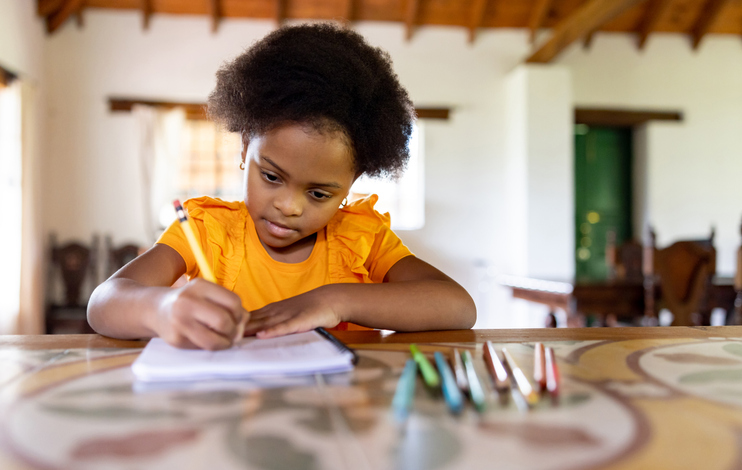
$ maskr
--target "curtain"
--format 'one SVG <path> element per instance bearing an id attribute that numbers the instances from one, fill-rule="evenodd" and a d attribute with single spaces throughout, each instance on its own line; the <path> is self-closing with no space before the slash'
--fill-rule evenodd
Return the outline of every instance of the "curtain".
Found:
<path id="1" fill-rule="evenodd" d="M 10 334 L 15 333 L 20 310 L 20 289 L 22 222 L 22 190 L 21 186 L 22 168 L 21 143 L 21 95 L 20 82 L 16 81 L 9 86 L 0 89 L 0 199 L 3 203 L 3 228 L 0 232 L 0 246 L 3 251 L 2 258 L 3 267 L 0 271 L 0 334 Z"/>
<path id="2" fill-rule="evenodd" d="M 143 221 L 150 243 L 154 243 L 169 219 L 173 220 L 175 216 L 172 206 L 172 201 L 177 192 L 176 184 L 179 161 L 182 157 L 182 146 L 186 115 L 184 110 L 180 108 L 169 110 L 136 104 L 131 111 L 138 122 L 139 134 L 139 159 L 142 172 L 143 214 Z"/>
<path id="3" fill-rule="evenodd" d="M 37 87 L 25 80 L 19 80 L 21 95 L 21 147 L 22 169 L 21 192 L 22 202 L 20 300 L 20 310 L 16 329 L 19 334 L 42 334 L 44 330 L 44 304 L 46 257 L 43 229 L 42 198 L 41 192 L 42 188 L 41 177 L 42 171 L 40 145 L 42 110 Z"/>

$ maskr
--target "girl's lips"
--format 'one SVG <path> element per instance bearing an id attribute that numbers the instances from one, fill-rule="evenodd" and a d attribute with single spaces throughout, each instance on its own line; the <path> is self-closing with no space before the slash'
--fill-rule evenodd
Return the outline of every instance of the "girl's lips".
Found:
<path id="1" fill-rule="evenodd" d="M 283 238 L 293 234 L 296 230 L 279 225 L 272 222 L 266 219 L 264 219 L 268 232 L 272 235 L 278 238 Z"/>

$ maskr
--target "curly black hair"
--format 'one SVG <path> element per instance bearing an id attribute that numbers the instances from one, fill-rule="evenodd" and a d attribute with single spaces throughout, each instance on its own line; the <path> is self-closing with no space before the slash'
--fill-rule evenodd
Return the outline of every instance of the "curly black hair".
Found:
<path id="1" fill-rule="evenodd" d="M 408 144 L 415 115 L 413 105 L 393 70 L 390 57 L 385 51 L 369 45 L 359 33 L 328 23 L 279 28 L 257 42 L 234 60 L 223 65 L 216 74 L 217 83 L 208 100 L 208 115 L 231 132 L 245 132 L 250 136 L 260 135 L 288 122 L 306 124 L 321 132 L 341 130 L 350 141 L 356 171 L 374 177 L 385 176 L 398 177 L 409 159 Z"/>

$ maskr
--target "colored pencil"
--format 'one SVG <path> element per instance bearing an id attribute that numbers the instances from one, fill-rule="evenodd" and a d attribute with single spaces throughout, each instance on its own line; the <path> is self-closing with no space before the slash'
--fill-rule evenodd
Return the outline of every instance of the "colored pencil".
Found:
<path id="1" fill-rule="evenodd" d="M 462 352 L 462 359 L 467 375 L 469 386 L 469 395 L 476 409 L 480 412 L 484 412 L 486 408 L 485 397 L 481 384 L 474 368 L 472 357 L 469 351 L 467 350 Z"/>
<path id="2" fill-rule="evenodd" d="M 447 361 L 441 352 L 436 351 L 434 354 L 434 358 L 442 380 L 442 387 L 444 398 L 450 410 L 455 414 L 459 414 L 463 409 L 463 397 L 456 381 L 453 373 Z"/>
<path id="3" fill-rule="evenodd" d="M 197 264 L 204 278 L 212 283 L 216 283 L 216 279 L 207 261 L 200 244 L 196 237 L 191 225 L 190 220 L 180 201 L 176 199 L 173 203 L 175 208 L 176 213 L 181 225 L 183 231 L 188 242 Z"/>
<path id="4" fill-rule="evenodd" d="M 530 405 L 535 405 L 538 401 L 538 396 L 531 385 L 526 376 L 507 349 L 503 347 L 502 351 L 506 362 L 511 372 L 513 378 L 519 390 L 523 396 Z"/>
<path id="5" fill-rule="evenodd" d="M 534 346 L 534 363 L 533 378 L 539 393 L 546 389 L 546 372 L 544 354 L 544 345 L 538 341 Z"/>
<path id="6" fill-rule="evenodd" d="M 452 359 L 453 369 L 457 384 L 459 388 L 462 392 L 468 392 L 469 386 L 462 360 L 459 352 L 457 348 L 452 348 Z"/>
<path id="7" fill-rule="evenodd" d="M 555 360 L 553 348 L 547 347 L 545 351 L 546 388 L 554 399 L 559 396 L 560 389 L 560 376 L 556 360 Z"/>
<path id="8" fill-rule="evenodd" d="M 416 361 L 412 359 L 408 359 L 397 384 L 396 390 L 392 402 L 392 407 L 394 415 L 398 422 L 403 423 L 409 414 L 412 405 L 414 394 L 417 369 L 417 365 Z"/>
<path id="9" fill-rule="evenodd" d="M 420 368 L 420 371 L 427 386 L 432 387 L 438 387 L 440 384 L 440 378 L 435 369 L 424 354 L 422 354 L 415 344 L 410 344 L 410 350 L 413 358 Z"/>
<path id="10" fill-rule="evenodd" d="M 495 388 L 498 392 L 503 392 L 510 388 L 511 382 L 506 369 L 499 358 L 492 345 L 491 341 L 486 341 L 483 347 L 483 356 L 489 372 L 493 380 Z"/>

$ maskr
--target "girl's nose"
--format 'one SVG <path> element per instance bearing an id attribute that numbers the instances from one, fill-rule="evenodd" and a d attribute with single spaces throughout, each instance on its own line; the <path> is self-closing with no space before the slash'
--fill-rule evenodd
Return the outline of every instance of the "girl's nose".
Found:
<path id="1" fill-rule="evenodd" d="M 303 211 L 302 198 L 298 195 L 292 192 L 286 191 L 274 199 L 274 205 L 285 217 L 300 216 Z"/>

